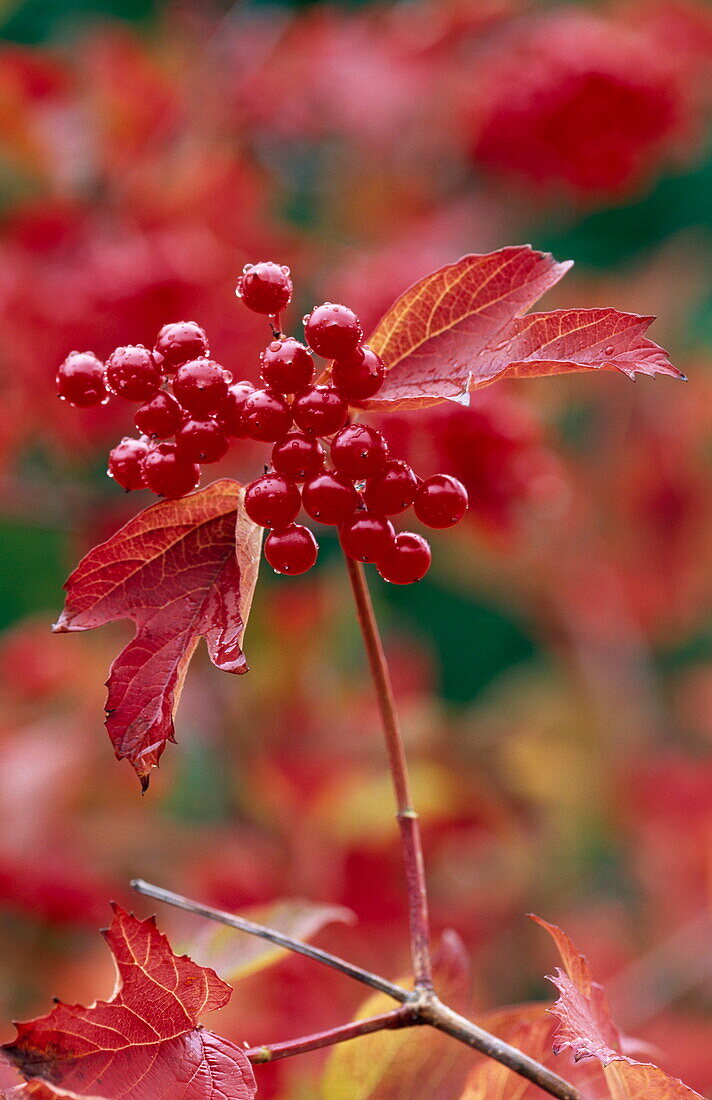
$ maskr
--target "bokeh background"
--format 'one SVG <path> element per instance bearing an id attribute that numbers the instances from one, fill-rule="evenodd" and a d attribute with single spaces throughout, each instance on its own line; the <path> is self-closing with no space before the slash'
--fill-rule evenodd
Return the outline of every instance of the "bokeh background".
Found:
<path id="1" fill-rule="evenodd" d="M 53 372 L 70 349 L 91 347 L 103 358 L 119 343 L 151 342 L 163 322 L 190 317 L 208 327 L 213 355 L 239 377 L 255 378 L 266 331 L 235 302 L 234 280 L 245 262 L 270 258 L 291 265 L 296 289 L 292 331 L 306 308 L 325 298 L 353 305 L 368 328 L 409 282 L 460 255 L 527 241 L 577 265 L 543 307 L 609 305 L 660 317 L 652 332 L 690 382 L 587 375 L 497 384 L 463 407 L 387 419 L 396 449 L 426 474 L 446 468 L 469 486 L 470 518 L 434 542 L 434 568 L 423 584 L 402 590 L 371 579 L 391 663 L 423 822 L 434 927 L 458 929 L 471 953 L 473 1009 L 550 996 L 551 947 L 524 914 L 531 909 L 569 930 L 609 990 L 618 1024 L 656 1046 L 659 1063 L 705 1094 L 712 1088 L 710 909 L 712 878 L 712 685 L 709 607 L 712 536 L 709 483 L 712 308 L 710 289 L 712 161 L 708 158 L 712 9 L 702 0 L 634 0 L 601 4 L 482 0 L 419 0 L 398 4 L 151 3 L 147 0 L 4 0 L 0 5 L 0 927 L 0 1016 L 8 1039 L 11 1019 L 46 1012 L 53 994 L 72 1003 L 110 994 L 113 969 L 96 929 L 107 922 L 109 897 L 149 913 L 126 886 L 135 874 L 235 911 L 295 896 L 346 906 L 359 919 L 322 930 L 319 942 L 394 976 L 408 971 L 400 859 L 378 725 L 337 545 L 325 530 L 318 568 L 301 580 L 280 580 L 264 568 L 246 637 L 251 674 L 236 680 L 194 660 L 178 715 L 178 745 L 169 747 L 145 799 L 128 765 L 116 763 L 101 722 L 108 664 L 130 633 L 126 624 L 85 635 L 52 637 L 64 579 L 79 555 L 150 501 L 146 493 L 125 497 L 105 475 L 107 449 L 131 427 L 130 410 L 73 411 L 56 402 Z M 361 1002 L 359 989 L 298 959 L 237 981 L 233 1002 L 214 1025 L 230 1037 L 259 1044 L 343 1021 Z M 297 1100 L 320 1095 L 321 1054 L 259 1070 L 261 1096 Z M 200 923 L 163 911 L 159 921 L 181 946 L 197 950 Z M 217 470 L 246 480 L 259 471 L 259 453 L 244 443 Z"/>

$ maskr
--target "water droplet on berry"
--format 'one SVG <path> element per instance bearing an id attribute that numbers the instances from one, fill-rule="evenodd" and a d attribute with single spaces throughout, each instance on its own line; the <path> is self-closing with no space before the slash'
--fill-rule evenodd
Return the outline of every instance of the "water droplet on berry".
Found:
<path id="1" fill-rule="evenodd" d="M 302 318 L 302 324 L 305 325 L 309 322 L 310 314 L 305 314 Z"/>
<path id="2" fill-rule="evenodd" d="M 290 269 L 288 266 L 285 265 L 281 267 L 281 269 L 282 273 L 287 276 L 291 274 Z"/>
<path id="3" fill-rule="evenodd" d="M 243 274 L 246 274 L 250 272 L 252 268 L 252 264 L 248 263 L 243 266 Z"/>
<path id="4" fill-rule="evenodd" d="M 280 350 L 282 346 L 281 341 L 277 340 L 273 340 L 269 346 L 269 351 L 276 352 Z"/>
<path id="5" fill-rule="evenodd" d="M 240 299 L 244 296 L 243 295 L 241 284 L 236 285 L 235 293 L 236 297 Z"/>

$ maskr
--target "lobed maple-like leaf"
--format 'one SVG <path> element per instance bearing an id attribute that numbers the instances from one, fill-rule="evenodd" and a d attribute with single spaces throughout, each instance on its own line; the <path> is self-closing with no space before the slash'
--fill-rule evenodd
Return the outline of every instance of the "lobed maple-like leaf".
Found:
<path id="1" fill-rule="evenodd" d="M 612 1100 L 704 1100 L 700 1095 L 655 1065 L 639 1062 L 628 1056 L 622 1048 L 626 1045 L 613 1021 L 605 992 L 594 980 L 588 961 L 577 950 L 568 935 L 554 925 L 534 916 L 535 921 L 551 935 L 560 953 L 564 969 L 557 968 L 556 974 L 550 978 L 561 995 L 551 1011 L 560 1022 L 554 1036 L 554 1053 L 570 1049 L 576 1060 L 594 1057 L 602 1064 Z"/>
<path id="2" fill-rule="evenodd" d="M 226 672 L 243 673 L 248 669 L 241 645 L 257 577 L 262 530 L 248 518 L 242 506 L 244 491 L 236 482 L 222 479 L 187 497 L 159 502 L 137 515 L 116 533 L 85 556 L 66 583 L 67 598 L 64 610 L 54 629 L 59 632 L 84 630 L 125 618 L 135 621 L 136 635 L 113 663 L 108 683 L 107 728 L 118 758 L 130 760 L 146 790 L 150 769 L 156 766 L 167 742 L 175 740 L 173 720 L 188 664 L 200 636 L 204 636 L 212 662 Z"/>
<path id="3" fill-rule="evenodd" d="M 670 363 L 664 351 L 643 335 L 654 318 L 622 313 L 612 308 L 559 310 L 548 313 L 522 315 L 569 270 L 571 263 L 557 263 L 550 254 L 538 252 L 527 246 L 513 246 L 488 254 L 467 256 L 426 276 L 403 293 L 382 319 L 368 341 L 385 361 L 388 373 L 379 393 L 366 404 L 369 409 L 412 409 L 426 407 L 447 400 L 467 402 L 469 391 L 503 377 L 532 377 L 587 370 L 620 371 L 632 378 L 638 373 L 685 377 Z"/>
<path id="4" fill-rule="evenodd" d="M 88 1007 L 59 1003 L 47 1016 L 17 1025 L 17 1039 L 2 1048 L 6 1057 L 13 1061 L 30 1084 L 21 1095 L 58 1095 L 118 1100 L 252 1100 L 257 1089 L 251 1065 L 242 1050 L 197 1024 L 200 1014 L 225 1006 L 232 991 L 213 971 L 173 952 L 166 938 L 157 929 L 154 918 L 140 920 L 115 905 L 111 927 L 103 933 L 114 956 L 118 979 L 111 1001 L 98 1001 Z"/>

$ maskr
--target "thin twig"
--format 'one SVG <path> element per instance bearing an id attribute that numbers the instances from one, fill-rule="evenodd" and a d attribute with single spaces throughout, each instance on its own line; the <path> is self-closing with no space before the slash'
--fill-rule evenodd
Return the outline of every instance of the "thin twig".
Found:
<path id="1" fill-rule="evenodd" d="M 234 915 L 191 900 L 185 897 L 138 879 L 131 882 L 132 889 L 143 895 L 258 937 L 295 953 L 300 954 L 342 973 L 361 983 L 386 994 L 402 1004 L 413 998 L 411 992 L 372 973 L 350 963 L 332 954 L 264 926 Z"/>
<path id="2" fill-rule="evenodd" d="M 139 893 L 194 914 L 208 918 L 253 935 L 319 962 L 391 997 L 406 1007 L 400 1027 L 427 1024 L 501 1063 L 540 1087 L 558 1100 L 582 1100 L 578 1091 L 561 1078 L 525 1054 L 448 1008 L 429 990 L 409 991 L 379 976 L 355 966 L 338 957 L 261 925 L 199 903 L 141 880 L 132 880 L 131 885 Z M 312 1041 L 314 1035 L 288 1044 L 291 1053 L 299 1053 L 294 1044 Z M 351 1025 L 345 1027 L 344 1039 L 366 1032 L 350 1032 Z M 255 1056 L 262 1050 L 275 1048 L 253 1048 Z M 278 1057 L 287 1057 L 286 1051 Z"/>
<path id="3" fill-rule="evenodd" d="M 419 819 L 413 807 L 403 740 L 397 715 L 388 668 L 363 569 L 359 563 L 345 555 L 346 562 L 354 596 L 357 614 L 371 671 L 384 730 L 390 770 L 397 804 L 397 819 L 400 827 L 407 886 L 411 948 L 416 989 L 432 989 L 432 968 L 430 955 L 428 907 Z"/>
<path id="4" fill-rule="evenodd" d="M 443 1004 L 437 997 L 430 997 L 419 1011 L 420 1018 L 432 1026 L 464 1044 L 488 1056 L 535 1084 L 558 1100 L 584 1100 L 578 1090 L 542 1064 L 488 1032 Z"/>
<path id="5" fill-rule="evenodd" d="M 414 1011 L 409 1005 L 389 1012 L 355 1021 L 298 1039 L 249 1049 L 244 1052 L 252 1064 L 260 1064 L 337 1044 L 360 1036 L 387 1029 L 396 1029 L 411 1026 L 418 1022 Z"/>

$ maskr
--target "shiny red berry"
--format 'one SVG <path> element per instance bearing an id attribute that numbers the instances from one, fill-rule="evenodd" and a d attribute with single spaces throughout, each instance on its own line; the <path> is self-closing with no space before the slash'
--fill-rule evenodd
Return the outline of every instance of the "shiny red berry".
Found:
<path id="1" fill-rule="evenodd" d="M 381 432 L 370 426 L 359 423 L 346 425 L 334 438 L 331 443 L 331 458 L 336 469 L 354 480 L 359 480 L 376 475 L 383 469 L 388 456 L 388 445 Z"/>
<path id="2" fill-rule="evenodd" d="M 229 439 L 222 425 L 216 420 L 212 418 L 201 420 L 189 418 L 184 421 L 176 434 L 176 442 L 179 453 L 183 457 L 199 463 L 210 463 L 219 461 L 227 452 L 229 445 Z"/>
<path id="3" fill-rule="evenodd" d="M 174 373 L 178 367 L 189 361 L 207 356 L 209 352 L 208 340 L 205 332 L 195 321 L 180 321 L 164 325 L 158 334 L 154 350 L 154 354 L 162 356 L 160 364 L 165 373 Z"/>
<path id="4" fill-rule="evenodd" d="M 290 479 L 281 474 L 266 473 L 247 486 L 245 493 L 245 509 L 249 517 L 256 523 L 263 527 L 280 528 L 287 526 L 296 518 L 301 506 L 301 496 L 297 485 Z"/>
<path id="5" fill-rule="evenodd" d="M 260 389 L 248 396 L 243 407 L 242 420 L 244 432 L 253 439 L 272 442 L 282 437 L 292 425 L 292 411 L 284 395 L 270 389 Z"/>
<path id="6" fill-rule="evenodd" d="M 175 443 L 157 443 L 149 448 L 143 462 L 143 468 L 147 486 L 155 493 L 171 499 L 183 496 L 195 489 L 200 481 L 200 468 L 198 464 L 180 455 Z"/>
<path id="7" fill-rule="evenodd" d="M 135 425 L 141 432 L 148 436 L 163 439 L 174 435 L 181 425 L 183 418 L 183 410 L 175 398 L 165 391 L 160 391 L 137 409 L 134 418 Z"/>
<path id="8" fill-rule="evenodd" d="M 306 347 L 292 337 L 272 341 L 261 355 L 261 378 L 265 386 L 284 394 L 292 394 L 310 385 L 314 376 L 314 361 Z"/>
<path id="9" fill-rule="evenodd" d="M 150 351 L 141 345 L 120 347 L 113 352 L 106 363 L 106 382 L 110 391 L 116 395 L 132 401 L 145 401 L 154 395 L 159 388 L 162 381 L 162 374 Z"/>
<path id="10" fill-rule="evenodd" d="M 327 525 L 341 525 L 355 511 L 359 503 L 359 495 L 349 479 L 335 472 L 325 471 L 304 484 L 302 492 L 302 501 L 305 509 L 311 517 Z"/>
<path id="11" fill-rule="evenodd" d="M 219 419 L 228 435 L 237 438 L 245 436 L 245 431 L 242 416 L 247 398 L 255 392 L 256 388 L 250 381 L 241 380 L 229 386 L 226 398 L 220 409 Z"/>
<path id="12" fill-rule="evenodd" d="M 146 486 L 146 481 L 143 468 L 143 462 L 150 446 L 147 440 L 125 437 L 109 452 L 108 467 L 107 472 L 121 487 L 128 491 L 142 488 Z"/>
<path id="13" fill-rule="evenodd" d="M 291 524 L 283 528 L 271 531 L 265 541 L 264 547 L 265 557 L 276 572 L 292 575 L 297 575 L 306 572 L 315 564 L 318 553 L 318 544 L 312 532 L 303 525 Z"/>
<path id="14" fill-rule="evenodd" d="M 383 579 L 395 584 L 409 584 L 420 580 L 427 572 L 430 566 L 432 557 L 429 543 L 421 536 L 411 532 L 402 532 L 397 535 L 382 559 L 377 562 L 377 569 Z"/>
<path id="15" fill-rule="evenodd" d="M 468 505 L 468 494 L 463 484 L 454 477 L 443 474 L 437 474 L 424 481 L 419 487 L 414 500 L 414 511 L 419 520 L 431 528 L 448 528 L 458 523 L 466 513 Z"/>
<path id="16" fill-rule="evenodd" d="M 364 491 L 364 500 L 368 509 L 386 515 L 393 515 L 404 511 L 413 503 L 418 487 L 418 481 L 411 467 L 403 460 L 389 460 L 385 464 L 380 473 L 367 480 Z"/>
<path id="17" fill-rule="evenodd" d="M 262 262 L 246 266 L 237 284 L 236 293 L 248 308 L 257 313 L 269 315 L 278 315 L 291 301 L 293 288 L 289 268 L 273 262 Z"/>
<path id="18" fill-rule="evenodd" d="M 395 537 L 394 527 L 386 517 L 367 511 L 357 511 L 339 528 L 340 543 L 345 552 L 353 559 L 366 563 L 372 563 L 381 559 L 388 551 Z"/>
<path id="19" fill-rule="evenodd" d="M 367 345 L 360 345 L 349 357 L 337 359 L 332 365 L 332 382 L 346 400 L 351 403 L 363 401 L 373 396 L 380 389 L 386 374 L 385 366 L 381 358 Z"/>
<path id="20" fill-rule="evenodd" d="M 231 376 L 224 368 L 212 360 L 204 358 L 197 358 L 180 366 L 173 381 L 173 392 L 182 407 L 191 413 L 201 416 L 217 413 L 226 400 Z"/>
<path id="21" fill-rule="evenodd" d="M 108 398 L 104 374 L 105 370 L 104 365 L 92 352 L 71 352 L 60 366 L 56 378 L 58 397 L 76 407 L 90 407 L 103 402 Z"/>
<path id="22" fill-rule="evenodd" d="M 363 336 L 361 325 L 355 313 L 346 306 L 330 303 L 325 303 L 315 307 L 304 320 L 306 340 L 310 347 L 324 358 L 337 359 L 349 356 L 359 344 Z"/>
<path id="23" fill-rule="evenodd" d="M 344 425 L 348 415 L 348 405 L 333 386 L 325 385 L 317 385 L 301 391 L 295 396 L 292 409 L 295 424 L 305 433 L 320 436 L 328 436 L 338 431 Z"/>
<path id="24" fill-rule="evenodd" d="M 313 477 L 323 469 L 325 458 L 325 453 L 319 441 L 314 437 L 295 432 L 289 434 L 276 442 L 272 450 L 271 461 L 273 466 L 276 471 L 299 482 Z"/>

